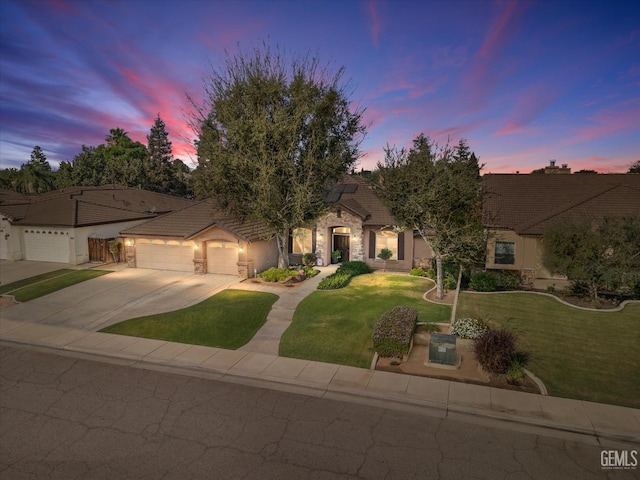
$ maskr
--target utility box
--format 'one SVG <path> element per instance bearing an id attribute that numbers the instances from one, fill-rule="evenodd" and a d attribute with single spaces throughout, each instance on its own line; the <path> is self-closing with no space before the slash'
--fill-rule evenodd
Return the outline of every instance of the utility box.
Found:
<path id="1" fill-rule="evenodd" d="M 432 333 L 429 342 L 429 363 L 434 363 L 444 365 L 456 366 L 456 336 L 447 334 Z"/>

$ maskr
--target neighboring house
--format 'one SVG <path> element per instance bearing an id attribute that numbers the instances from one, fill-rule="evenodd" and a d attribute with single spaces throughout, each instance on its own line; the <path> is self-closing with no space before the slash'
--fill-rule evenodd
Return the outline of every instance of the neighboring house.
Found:
<path id="1" fill-rule="evenodd" d="M 143 190 L 114 185 L 106 185 L 98 187 L 72 187 L 36 195 L 23 195 L 7 190 L 0 190 L 0 259 L 12 261 L 25 260 L 82 264 L 91 260 L 89 247 L 90 239 L 111 239 L 119 236 L 120 231 L 157 216 L 194 203 L 190 200 Z"/>
<path id="2" fill-rule="evenodd" d="M 242 222 L 219 209 L 214 200 L 205 200 L 168 214 L 124 230 L 120 233 L 124 237 L 127 262 L 132 267 L 191 272 L 202 274 L 208 273 L 238 275 L 244 278 L 253 277 L 256 272 L 260 272 L 277 264 L 278 254 L 275 238 L 267 239 L 271 236 L 269 230 L 259 223 L 250 221 Z"/>
<path id="3" fill-rule="evenodd" d="M 324 265 L 331 263 L 331 251 L 340 251 L 340 261 L 358 260 L 364 261 L 374 268 L 383 268 L 385 263 L 376 257 L 384 247 L 390 249 L 394 256 L 386 263 L 386 268 L 401 271 L 407 271 L 418 265 L 430 268 L 433 253 L 420 236 L 414 235 L 414 231 L 398 231 L 395 227 L 397 223 L 384 203 L 375 192 L 373 186 L 363 178 L 355 175 L 345 177 L 327 195 L 325 200 L 330 206 L 329 211 L 318 219 L 315 224 L 293 230 L 290 245 L 290 263 L 300 263 L 303 253 L 315 252 L 320 263 Z"/>
<path id="4" fill-rule="evenodd" d="M 488 174 L 483 176 L 483 205 L 484 225 L 494 233 L 488 243 L 486 268 L 519 271 L 524 283 L 541 288 L 553 284 L 560 288 L 567 286 L 564 277 L 551 275 L 542 265 L 543 237 L 546 227 L 554 223 L 578 219 L 591 219 L 596 220 L 605 216 L 617 216 L 640 215 L 640 174 L 570 174 L 570 170 L 564 165 L 560 171 L 552 164 L 544 173 L 530 174 Z"/>

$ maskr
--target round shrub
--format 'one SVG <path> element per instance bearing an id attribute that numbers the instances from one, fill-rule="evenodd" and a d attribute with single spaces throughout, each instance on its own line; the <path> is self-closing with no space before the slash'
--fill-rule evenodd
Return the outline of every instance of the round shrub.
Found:
<path id="1" fill-rule="evenodd" d="M 410 275 L 415 276 L 423 277 L 427 277 L 429 275 L 428 274 L 424 269 L 420 268 L 415 268 L 410 271 Z"/>
<path id="2" fill-rule="evenodd" d="M 317 260 L 317 256 L 313 253 L 305 253 L 302 257 L 302 262 L 305 267 L 314 267 L 316 264 Z"/>
<path id="3" fill-rule="evenodd" d="M 452 328 L 451 333 L 463 339 L 475 339 L 477 338 L 489 330 L 488 326 L 481 319 L 468 318 L 456 319 Z"/>
<path id="4" fill-rule="evenodd" d="M 444 277 L 443 282 L 443 287 L 447 290 L 455 290 L 457 287 L 457 279 L 450 274 L 448 274 Z"/>
<path id="5" fill-rule="evenodd" d="M 499 330 L 489 330 L 474 340 L 474 355 L 479 364 L 488 372 L 494 374 L 505 374 L 516 358 L 516 352 L 515 343 L 516 339 L 515 334 L 503 328 Z"/>
<path id="6" fill-rule="evenodd" d="M 336 273 L 345 273 L 351 276 L 355 276 L 363 274 L 367 274 L 372 272 L 372 270 L 365 262 L 359 261 L 344 261 L 337 270 Z"/>
<path id="7" fill-rule="evenodd" d="M 480 292 L 491 292 L 497 290 L 497 280 L 495 276 L 490 272 L 479 272 L 472 275 L 469 286 L 473 289 Z"/>

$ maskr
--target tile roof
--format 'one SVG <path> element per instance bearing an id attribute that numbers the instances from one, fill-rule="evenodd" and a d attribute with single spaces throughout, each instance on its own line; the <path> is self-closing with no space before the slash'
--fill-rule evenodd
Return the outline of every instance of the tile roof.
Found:
<path id="1" fill-rule="evenodd" d="M 534 174 L 488 174 L 483 176 L 483 211 L 485 225 L 489 227 L 510 229 L 521 235 L 542 235 L 549 224 L 564 220 L 582 218 L 598 218 L 615 215 L 640 215 L 640 174 L 578 174 L 556 175 Z"/>
<path id="2" fill-rule="evenodd" d="M 338 184 L 328 192 L 325 198 L 329 204 L 338 205 L 352 212 L 363 220 L 363 225 L 370 226 L 383 226 L 396 225 L 396 221 L 382 199 L 375 193 L 374 186 L 362 177 L 355 175 L 344 175 Z"/>
<path id="3" fill-rule="evenodd" d="M 8 217 L 15 224 L 20 225 L 77 227 L 151 218 L 193 204 L 191 200 L 143 190 L 114 185 L 95 187 L 72 187 L 36 195 L 26 195 L 22 196 L 0 193 L 0 212 Z"/>
<path id="4" fill-rule="evenodd" d="M 245 240 L 250 241 L 265 239 L 271 237 L 271 231 L 263 224 L 251 221 L 241 221 L 219 208 L 214 199 L 208 199 L 179 210 L 148 221 L 122 231 L 121 235 L 172 237 L 188 239 L 196 236 L 201 232 L 216 225 L 228 231 Z"/>

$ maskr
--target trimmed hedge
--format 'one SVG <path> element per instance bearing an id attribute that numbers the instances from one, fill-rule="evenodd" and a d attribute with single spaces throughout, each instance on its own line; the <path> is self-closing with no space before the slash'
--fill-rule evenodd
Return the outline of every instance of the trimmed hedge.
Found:
<path id="1" fill-rule="evenodd" d="M 497 279 L 495 275 L 491 272 L 486 271 L 484 272 L 479 272 L 472 275 L 470 280 L 469 287 L 479 292 L 491 292 L 496 291 L 497 287 Z"/>
<path id="2" fill-rule="evenodd" d="M 298 272 L 296 270 L 284 269 L 272 267 L 258 274 L 258 276 L 268 282 L 277 282 L 285 280 L 290 277 L 296 276 Z"/>
<path id="3" fill-rule="evenodd" d="M 348 284 L 351 277 L 363 274 L 367 274 L 372 272 L 371 268 L 366 263 L 359 261 L 348 261 L 342 263 L 335 273 L 321 280 L 317 288 L 320 290 L 327 290 L 343 288 Z"/>
<path id="4" fill-rule="evenodd" d="M 412 336 L 415 330 L 418 313 L 415 309 L 408 307 L 395 307 L 384 314 L 376 324 L 374 330 L 372 338 L 374 350 L 382 357 L 402 357 L 408 353 Z"/>

